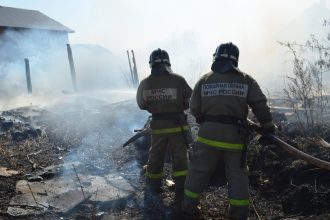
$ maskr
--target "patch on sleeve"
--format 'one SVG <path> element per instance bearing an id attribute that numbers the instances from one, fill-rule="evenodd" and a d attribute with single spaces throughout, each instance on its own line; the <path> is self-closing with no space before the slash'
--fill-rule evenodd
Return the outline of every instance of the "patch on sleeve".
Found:
<path id="1" fill-rule="evenodd" d="M 158 88 L 160 89 L 143 90 L 143 97 L 145 101 L 159 101 L 172 100 L 176 100 L 177 98 L 177 89 L 175 88 Z"/>
<path id="2" fill-rule="evenodd" d="M 220 96 L 218 95 L 227 96 L 235 96 L 245 98 L 247 97 L 248 90 L 248 86 L 247 84 L 235 83 L 214 83 L 212 84 L 203 84 L 201 89 L 202 97 L 213 96 Z"/>

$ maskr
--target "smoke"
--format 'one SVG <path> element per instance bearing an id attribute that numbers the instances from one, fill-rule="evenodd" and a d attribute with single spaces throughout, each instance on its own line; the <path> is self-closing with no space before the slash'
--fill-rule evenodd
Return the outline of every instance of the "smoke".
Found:
<path id="1" fill-rule="evenodd" d="M 1 35 L 0 54 L 1 63 L 0 68 L 0 109 L 15 107 L 23 105 L 38 104 L 49 101 L 54 97 L 61 96 L 63 92 L 68 93 L 73 92 L 71 76 L 66 45 L 68 41 L 66 33 L 61 33 L 33 30 L 18 31 L 14 30 L 7 30 Z M 115 89 L 122 88 L 126 86 L 121 69 L 122 65 L 121 61 L 117 58 L 108 50 L 98 45 L 73 45 L 72 48 L 76 71 L 77 83 L 79 91 L 84 91 L 106 89 Z M 27 96 L 27 90 L 25 66 L 24 59 L 29 59 L 29 63 L 32 83 L 32 96 Z"/>
<path id="2" fill-rule="evenodd" d="M 96 90 L 107 89 L 122 89 L 128 86 L 125 81 L 123 69 L 124 66 L 128 68 L 126 61 L 116 56 L 107 49 L 99 45 L 81 44 L 72 45 L 76 67 L 77 76 L 78 82 L 78 87 L 80 91 Z"/>
<path id="3" fill-rule="evenodd" d="M 123 148 L 122 146 L 134 133 L 132 130 L 142 128 L 147 118 L 147 113 L 138 109 L 134 99 L 136 93 L 128 91 L 106 91 L 91 92 L 82 94 L 65 96 L 65 99 L 59 99 L 49 105 L 45 108 L 58 117 L 47 117 L 47 127 L 53 131 L 58 132 L 57 136 L 65 143 L 64 147 L 69 147 L 70 151 L 64 156 L 63 161 L 70 164 L 76 162 L 80 163 L 79 171 L 84 174 L 103 175 L 111 173 L 117 176 L 122 176 L 133 184 L 138 184 L 138 177 L 141 170 L 141 165 L 137 161 L 138 157 L 137 152 L 133 145 Z"/>
<path id="4" fill-rule="evenodd" d="M 0 105 L 0 109 L 6 108 L 8 105 L 13 106 L 28 103 L 25 101 L 31 101 L 31 99 L 26 97 L 27 89 L 24 58 L 29 58 L 33 90 L 33 94 L 39 94 L 43 96 L 52 93 L 59 85 L 66 86 L 66 82 L 64 74 L 66 65 L 62 65 L 63 61 L 63 50 L 59 50 L 60 46 L 60 43 L 67 42 L 64 35 L 53 35 L 44 31 L 21 31 L 7 30 L 1 35 L 0 56 L 1 61 L 0 70 Z"/>
<path id="5" fill-rule="evenodd" d="M 290 56 L 276 41 L 295 41 L 304 43 L 308 38 L 310 34 L 321 34 L 323 29 L 322 22 L 328 16 L 329 12 L 325 1 L 287 1 L 283 0 L 275 1 L 264 1 L 260 0 L 246 1 L 231 1 L 227 0 L 215 1 L 208 0 L 204 2 L 183 0 L 179 2 L 170 0 L 165 3 L 157 1 L 145 0 L 137 2 L 126 0 L 118 2 L 101 0 L 96 3 L 90 3 L 90 12 L 95 20 L 99 21 L 96 30 L 100 35 L 97 39 L 122 54 L 121 48 L 135 48 L 139 67 L 142 78 L 149 74 L 148 59 L 150 53 L 159 47 L 168 51 L 171 59 L 173 70 L 186 77 L 192 87 L 201 75 L 209 71 L 213 53 L 219 44 L 231 41 L 239 47 L 241 52 L 239 67 L 251 75 L 265 87 L 274 92 L 283 89 L 283 76 L 291 71 L 289 66 Z M 102 21 L 109 21 L 109 31 L 101 31 Z"/>

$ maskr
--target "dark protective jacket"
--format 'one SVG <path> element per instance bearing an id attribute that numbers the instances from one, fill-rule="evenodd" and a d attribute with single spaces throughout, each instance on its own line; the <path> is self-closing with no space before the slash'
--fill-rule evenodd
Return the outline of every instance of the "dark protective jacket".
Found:
<path id="1" fill-rule="evenodd" d="M 266 128 L 273 126 L 271 113 L 267 104 L 267 100 L 256 81 L 252 77 L 247 74 L 242 72 L 236 67 L 226 69 L 226 65 L 220 65 L 211 69 L 216 70 L 204 75 L 197 83 L 194 89 L 190 103 L 191 113 L 199 120 L 206 116 L 228 116 L 231 118 L 236 118 L 246 120 L 248 112 L 248 107 L 250 107 L 262 126 Z M 207 145 L 223 149 L 234 150 L 242 150 L 246 140 L 247 132 L 236 124 L 224 123 L 207 120 L 200 124 L 198 139 L 197 141 L 201 142 Z"/>
<path id="2" fill-rule="evenodd" d="M 189 100 L 192 93 L 192 90 L 187 83 L 183 77 L 174 73 L 167 71 L 162 71 L 148 76 L 148 77 L 141 81 L 137 91 L 137 102 L 140 109 L 146 110 L 155 115 L 170 114 L 177 115 L 182 114 L 189 106 Z M 180 124 L 174 120 L 155 120 L 153 119 L 151 123 L 151 127 L 153 131 L 153 134 L 163 134 L 176 133 L 181 132 Z M 186 121 L 183 125 L 186 126 Z"/>

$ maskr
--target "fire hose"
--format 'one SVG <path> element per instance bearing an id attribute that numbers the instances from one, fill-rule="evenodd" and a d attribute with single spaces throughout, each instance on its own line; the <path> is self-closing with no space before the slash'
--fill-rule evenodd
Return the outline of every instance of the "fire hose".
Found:
<path id="1" fill-rule="evenodd" d="M 256 131 L 258 133 L 265 136 L 267 138 L 272 142 L 277 145 L 281 147 L 286 151 L 292 155 L 306 162 L 315 166 L 326 170 L 330 170 L 330 162 L 319 159 L 308 154 L 294 147 L 283 140 L 277 136 L 273 134 L 265 132 L 262 127 L 252 121 L 248 119 L 248 123 L 249 127 Z"/>
<path id="2" fill-rule="evenodd" d="M 134 132 L 138 132 L 123 144 L 123 147 L 125 147 L 132 143 L 136 140 L 140 138 L 140 137 L 151 136 L 151 129 L 150 127 L 151 117 L 149 116 L 143 128 L 141 129 L 135 129 Z"/>
<path id="3" fill-rule="evenodd" d="M 151 129 L 149 128 L 142 128 L 144 129 L 140 129 L 134 130 L 134 132 L 138 132 L 127 141 L 123 144 L 123 147 L 125 147 L 132 143 L 136 140 L 140 138 L 140 137 L 149 136 L 151 135 Z"/>
<path id="4" fill-rule="evenodd" d="M 248 119 L 248 126 L 253 130 L 267 138 L 273 143 L 281 147 L 286 151 L 292 155 L 306 162 L 319 168 L 325 169 L 326 170 L 330 170 L 330 162 L 319 159 L 308 154 L 294 147 L 283 140 L 274 134 L 268 133 L 259 125 L 252 121 Z M 128 145 L 136 140 L 141 137 L 151 135 L 151 131 L 150 126 L 148 126 L 150 121 L 147 121 L 147 122 L 144 128 L 139 130 L 135 130 L 137 133 L 132 137 L 125 143 L 124 142 L 123 147 L 127 146 Z"/>

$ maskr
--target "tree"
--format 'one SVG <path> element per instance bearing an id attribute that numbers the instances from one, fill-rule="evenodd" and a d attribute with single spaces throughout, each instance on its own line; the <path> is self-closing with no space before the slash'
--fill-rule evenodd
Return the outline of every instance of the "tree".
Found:
<path id="1" fill-rule="evenodd" d="M 294 109 L 298 120 L 302 128 L 313 127 L 316 125 L 322 125 L 325 115 L 325 106 L 328 106 L 328 102 L 324 86 L 323 74 L 330 71 L 330 32 L 326 39 L 321 41 L 311 34 L 309 41 L 308 39 L 305 44 L 299 44 L 295 42 L 279 42 L 279 44 L 289 49 L 293 56 L 293 76 L 286 76 L 289 80 L 287 87 L 284 91 L 291 105 Z M 330 26 L 330 21 L 324 21 L 325 26 Z"/>

